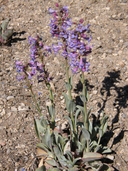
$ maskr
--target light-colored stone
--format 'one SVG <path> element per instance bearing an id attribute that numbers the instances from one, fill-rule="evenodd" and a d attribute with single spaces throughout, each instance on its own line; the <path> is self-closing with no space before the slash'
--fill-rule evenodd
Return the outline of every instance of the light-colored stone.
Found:
<path id="1" fill-rule="evenodd" d="M 11 109 L 12 112 L 17 112 L 17 108 L 14 106 L 12 106 Z"/>
<path id="2" fill-rule="evenodd" d="M 25 111 L 29 110 L 29 107 L 27 106 L 19 106 L 18 109 L 18 111 Z"/>
<path id="3" fill-rule="evenodd" d="M 13 100 L 15 98 L 13 96 L 9 96 L 8 95 L 7 100 Z"/>

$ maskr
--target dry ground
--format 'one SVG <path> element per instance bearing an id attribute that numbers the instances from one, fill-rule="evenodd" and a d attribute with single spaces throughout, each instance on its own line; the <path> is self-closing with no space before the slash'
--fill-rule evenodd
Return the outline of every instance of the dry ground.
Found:
<path id="1" fill-rule="evenodd" d="M 109 116 L 109 130 L 105 140 L 115 153 L 113 153 L 114 159 L 113 165 L 117 170 L 124 171 L 128 170 L 128 118 L 128 0 L 114 0 L 110 1 L 104 0 L 63 0 L 61 4 L 69 6 L 70 15 L 74 21 L 76 21 L 83 17 L 85 24 L 89 23 L 91 24 L 91 28 L 93 51 L 88 57 L 88 61 L 91 63 L 90 72 L 86 75 L 90 97 L 89 102 L 89 106 L 93 106 L 92 113 L 96 115 L 100 114 L 102 110 Z M 11 19 L 9 26 L 14 28 L 14 34 L 12 38 L 11 46 L 1 46 L 0 49 L 0 171 L 21 171 L 23 167 L 30 168 L 27 170 L 35 170 L 36 166 L 35 149 L 38 141 L 35 135 L 32 117 L 33 113 L 36 118 L 38 115 L 36 111 L 33 107 L 33 102 L 28 92 L 25 88 L 25 83 L 21 83 L 17 82 L 16 77 L 15 60 L 22 60 L 27 61 L 29 58 L 29 53 L 28 36 L 31 35 L 40 34 L 47 45 L 52 43 L 51 36 L 49 32 L 49 20 L 48 7 L 54 7 L 54 1 L 44 0 L 0 0 L 0 22 L 7 18 Z M 65 91 L 63 80 L 65 79 L 65 73 L 61 65 L 63 61 L 62 57 L 56 56 L 58 57 L 51 56 L 47 61 L 47 65 L 53 78 L 53 82 L 55 89 L 55 97 L 57 118 L 61 118 L 65 114 L 62 93 L 62 91 Z M 42 114 L 46 115 L 46 102 L 48 102 L 48 91 L 40 84 L 36 84 L 33 89 L 43 91 L 40 97 L 41 101 Z M 74 79 L 76 87 L 74 97 L 77 95 L 79 87 L 79 78 L 77 75 Z"/>

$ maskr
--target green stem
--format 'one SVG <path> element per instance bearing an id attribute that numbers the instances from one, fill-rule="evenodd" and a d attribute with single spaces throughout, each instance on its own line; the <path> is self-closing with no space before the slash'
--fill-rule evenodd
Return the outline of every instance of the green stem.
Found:
<path id="1" fill-rule="evenodd" d="M 40 115 L 41 116 L 42 116 L 41 111 L 41 110 L 37 101 L 35 97 L 35 95 L 32 89 L 32 87 L 28 79 L 27 82 L 29 91 L 30 89 L 31 95 L 35 103 L 37 109 Z"/>
<path id="2" fill-rule="evenodd" d="M 65 59 L 66 65 L 66 70 L 67 80 L 68 84 L 70 84 L 69 75 L 69 70 L 67 58 Z M 68 92 L 70 100 L 72 100 L 71 91 L 70 87 L 68 90 Z"/>
<path id="3" fill-rule="evenodd" d="M 54 105 L 53 102 L 53 97 L 51 88 L 49 83 L 45 85 L 48 87 L 48 88 L 50 96 L 50 98 L 52 106 Z"/>
<path id="4" fill-rule="evenodd" d="M 85 101 L 83 101 L 84 107 L 85 116 L 84 117 L 84 125 L 86 128 L 88 132 L 88 122 L 87 109 L 87 105 Z M 84 77 L 84 72 L 82 72 L 82 78 L 83 90 L 83 94 L 86 99 L 86 89 Z"/>
<path id="5" fill-rule="evenodd" d="M 91 151 L 89 149 L 89 140 L 87 140 L 87 152 Z"/>
<path id="6" fill-rule="evenodd" d="M 69 73 L 69 68 L 67 58 L 65 59 L 66 65 L 66 70 L 67 80 L 68 84 L 70 84 Z M 75 127 L 75 123 L 72 111 L 70 114 L 73 127 L 73 129 L 74 135 L 76 132 Z M 71 90 L 71 88 L 68 88 L 69 99 L 72 101 Z M 72 85 L 71 84 L 71 86 L 72 86 Z"/>

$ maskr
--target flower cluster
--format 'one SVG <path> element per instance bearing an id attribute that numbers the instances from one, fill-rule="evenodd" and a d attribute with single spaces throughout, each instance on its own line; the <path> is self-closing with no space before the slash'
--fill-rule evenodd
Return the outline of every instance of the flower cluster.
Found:
<path id="1" fill-rule="evenodd" d="M 58 6 L 60 5 L 56 4 L 57 9 L 55 10 L 54 10 L 50 8 L 49 9 L 49 14 L 53 16 L 53 19 L 51 19 L 50 27 L 50 31 L 52 35 L 52 37 L 55 37 L 67 39 L 68 35 L 68 30 L 66 30 L 70 27 L 71 27 L 72 24 L 71 19 L 68 18 L 68 7 L 66 6 L 60 7 Z"/>
<path id="2" fill-rule="evenodd" d="M 47 57 L 52 51 L 51 52 L 51 47 L 47 46 L 44 46 L 43 43 L 39 37 L 38 35 L 36 38 L 29 37 L 28 41 L 29 39 L 30 51 L 30 61 L 25 65 L 20 61 L 16 61 L 16 63 L 15 63 L 18 74 L 17 78 L 20 82 L 20 80 L 24 80 L 27 76 L 29 78 L 27 79 L 32 79 L 33 76 L 37 75 L 37 77 L 38 81 L 45 80 L 45 81 L 49 81 L 49 75 L 47 71 L 45 70 L 45 66 L 43 60 L 44 56 Z"/>
<path id="3" fill-rule="evenodd" d="M 60 8 L 58 4 L 56 4 L 57 9 L 55 10 L 49 8 L 49 13 L 54 17 L 51 20 L 50 26 L 52 37 L 57 37 L 59 40 L 58 45 L 53 45 L 53 50 L 55 53 L 56 56 L 59 50 L 62 50 L 61 56 L 65 57 L 65 59 L 69 59 L 69 62 L 72 72 L 77 74 L 78 70 L 84 72 L 89 70 L 89 64 L 86 59 L 87 55 L 91 52 L 91 48 L 93 48 L 90 46 L 91 36 L 88 37 L 86 33 L 88 33 L 90 25 L 89 24 L 86 26 L 83 25 L 83 19 L 80 20 L 75 30 L 70 30 L 69 28 L 71 27 L 72 23 L 70 18 L 68 18 L 68 8 L 65 6 Z M 61 42 L 60 43 L 60 38 L 63 41 Z"/>
<path id="4" fill-rule="evenodd" d="M 69 52 L 68 55 L 70 62 L 71 69 L 73 73 L 77 73 L 78 69 L 83 72 L 88 72 L 89 68 L 89 64 L 90 65 L 87 61 L 86 58 L 89 52 L 90 54 L 91 50 L 92 47 L 89 45 L 91 40 L 91 36 L 89 37 L 84 33 L 89 31 L 89 26 L 91 25 L 87 25 L 86 27 L 81 23 L 82 21 L 81 19 L 80 22 L 77 26 L 75 30 L 71 31 L 70 32 L 67 40 L 68 52 Z"/>

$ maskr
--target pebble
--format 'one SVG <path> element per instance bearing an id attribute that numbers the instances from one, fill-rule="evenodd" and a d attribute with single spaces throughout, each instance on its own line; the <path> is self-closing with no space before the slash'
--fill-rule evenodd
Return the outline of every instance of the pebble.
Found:
<path id="1" fill-rule="evenodd" d="M 97 89 L 96 91 L 95 89 L 92 93 L 95 95 L 98 93 Z"/>
<path id="2" fill-rule="evenodd" d="M 17 108 L 13 106 L 11 107 L 11 111 L 16 112 L 17 112 Z"/>
<path id="3" fill-rule="evenodd" d="M 62 123 L 61 128 L 63 130 L 67 128 L 68 122 L 66 121 Z"/>
<path id="4" fill-rule="evenodd" d="M 8 95 L 7 100 L 11 100 L 15 98 L 13 96 L 9 96 Z"/>
<path id="5" fill-rule="evenodd" d="M 0 114 L 1 117 L 5 115 L 5 110 L 4 108 Z"/>
<path id="6" fill-rule="evenodd" d="M 127 3 L 127 0 L 120 0 L 121 3 Z"/>
<path id="7" fill-rule="evenodd" d="M 102 53 L 104 54 L 100 57 L 104 59 L 105 57 L 106 59 L 106 53 Z"/>
<path id="8" fill-rule="evenodd" d="M 25 111 L 29 110 L 29 107 L 27 106 L 19 106 L 18 109 L 18 111 Z"/>

